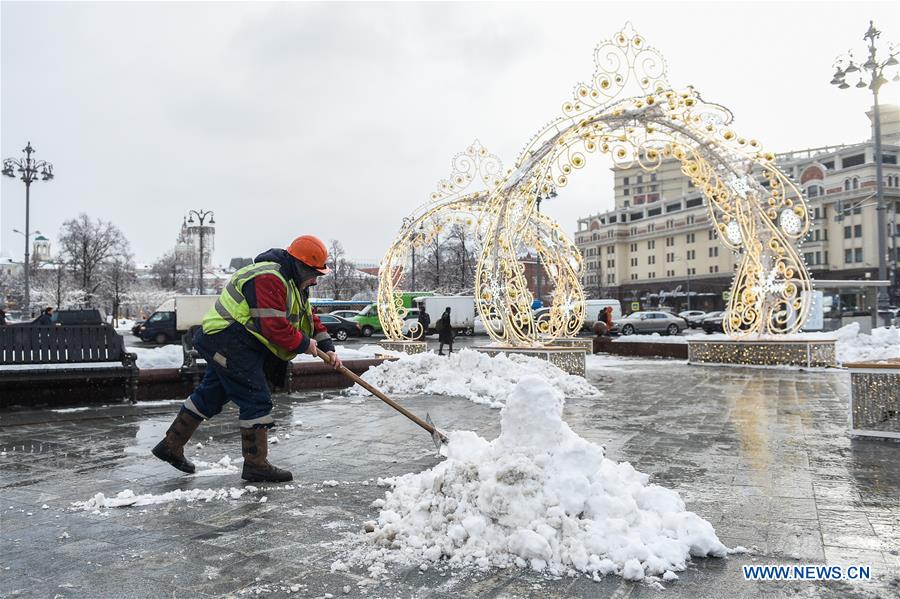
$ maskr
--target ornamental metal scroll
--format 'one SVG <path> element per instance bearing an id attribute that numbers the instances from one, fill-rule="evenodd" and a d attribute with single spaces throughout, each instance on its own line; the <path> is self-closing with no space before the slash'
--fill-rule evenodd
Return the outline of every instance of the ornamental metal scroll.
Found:
<path id="1" fill-rule="evenodd" d="M 499 184 L 503 167 L 499 158 L 490 152 L 476 139 L 466 150 L 455 155 L 451 162 L 451 174 L 445 179 L 440 180 L 429 201 L 415 209 L 411 215 L 404 219 L 401 229 L 381 261 L 377 304 L 380 322 L 387 337 L 393 341 L 414 340 L 420 338 L 421 328 L 418 322 L 405 324 L 408 309 L 403 306 L 402 297 L 399 292 L 407 271 L 410 255 L 414 250 L 426 247 L 440 237 L 448 226 L 461 225 L 472 231 L 475 241 L 480 241 L 484 233 L 483 211 L 488 195 L 487 191 L 470 191 L 480 181 L 483 186 L 489 189 Z"/>
<path id="2" fill-rule="evenodd" d="M 808 210 L 801 192 L 775 164 L 773 153 L 763 151 L 757 140 L 740 136 L 731 127 L 733 116 L 725 107 L 704 101 L 692 87 L 676 91 L 667 81 L 664 57 L 628 25 L 596 49 L 594 57 L 596 69 L 591 82 L 576 86 L 573 99 L 562 106 L 562 115 L 544 126 L 526 145 L 509 174 L 492 189 L 486 203 L 487 228 L 476 274 L 475 286 L 481 317 L 499 319 L 499 327 L 487 331 L 498 342 L 515 345 L 535 345 L 574 333 L 583 322 L 582 261 L 577 248 L 555 223 L 537 228 L 530 226 L 535 220 L 545 225 L 548 221 L 534 209 L 538 197 L 567 184 L 571 175 L 586 165 L 589 154 L 608 154 L 617 168 L 638 166 L 651 173 L 666 160 L 679 160 L 683 172 L 706 197 L 710 219 L 723 245 L 741 255 L 723 328 L 733 337 L 798 331 L 808 314 L 811 281 L 796 247 L 809 230 Z M 520 260 L 527 247 L 537 250 L 553 284 L 551 318 L 536 323 L 531 308 L 532 299 Z"/>

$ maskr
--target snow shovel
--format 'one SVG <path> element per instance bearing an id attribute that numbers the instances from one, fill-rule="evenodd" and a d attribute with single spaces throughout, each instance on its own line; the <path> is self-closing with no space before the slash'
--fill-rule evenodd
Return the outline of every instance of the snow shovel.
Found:
<path id="1" fill-rule="evenodd" d="M 425 430 L 430 434 L 439 453 L 442 445 L 450 442 L 447 436 L 435 427 L 427 412 L 425 421 L 420 418 L 387 396 L 375 387 L 342 365 L 338 370 L 345 376 L 361 386 L 394 409 L 402 414 Z M 330 356 L 317 348 L 317 356 L 327 363 L 331 363 Z"/>

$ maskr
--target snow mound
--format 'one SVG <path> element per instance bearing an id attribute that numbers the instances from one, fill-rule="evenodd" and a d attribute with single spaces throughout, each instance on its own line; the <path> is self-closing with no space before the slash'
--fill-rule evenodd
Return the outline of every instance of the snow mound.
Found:
<path id="1" fill-rule="evenodd" d="M 126 351 L 137 354 L 136 365 L 141 369 L 154 369 L 179 368 L 183 365 L 184 355 L 182 345 L 165 345 L 153 348 L 135 347 L 128 347 Z"/>
<path id="2" fill-rule="evenodd" d="M 200 501 L 208 502 L 215 500 L 239 499 L 249 488 L 233 488 L 227 489 L 205 489 L 177 490 L 158 495 L 148 494 L 137 495 L 130 489 L 123 490 L 114 497 L 107 497 L 102 493 L 98 493 L 88 500 L 81 502 L 76 502 L 72 504 L 75 509 L 90 510 L 169 503 L 179 501 L 191 502 Z"/>
<path id="3" fill-rule="evenodd" d="M 604 457 L 602 448 L 576 435 L 562 419 L 563 395 L 543 377 L 527 376 L 514 388 L 501 414 L 501 436 L 490 442 L 467 430 L 451 433 L 447 459 L 428 471 L 387 480 L 394 488 L 387 493 L 376 524 L 365 537 L 371 545 L 360 558 L 374 575 L 385 571 L 385 563 L 435 563 L 445 559 L 450 566 L 499 567 L 528 567 L 554 575 L 584 573 L 596 579 L 611 572 L 632 580 L 685 570 L 691 556 L 726 556 L 727 548 L 719 541 L 711 524 L 686 508 L 678 493 L 653 484 L 628 463 L 616 463 Z"/>
<path id="4" fill-rule="evenodd" d="M 197 469 L 192 476 L 197 477 L 226 475 L 238 473 L 238 467 L 227 454 L 217 461 L 212 463 L 198 460 L 194 462 Z M 243 462 L 241 458 L 234 462 Z"/>
<path id="5" fill-rule="evenodd" d="M 859 333 L 859 323 L 854 322 L 837 330 L 836 353 L 838 362 L 843 363 L 900 358 L 900 329 L 893 327 L 882 327 L 873 329 L 870 334 Z"/>
<path id="6" fill-rule="evenodd" d="M 431 352 L 407 356 L 395 361 L 389 361 L 367 371 L 362 378 L 388 394 L 408 395 L 425 394 L 457 396 L 496 408 L 502 407 L 518 381 L 529 375 L 536 375 L 560 391 L 564 397 L 596 397 L 600 392 L 581 377 L 567 374 L 557 367 L 544 360 L 518 354 L 490 356 L 486 354 L 466 349 L 444 357 Z M 348 392 L 359 395 L 367 395 L 368 391 L 357 385 Z"/>

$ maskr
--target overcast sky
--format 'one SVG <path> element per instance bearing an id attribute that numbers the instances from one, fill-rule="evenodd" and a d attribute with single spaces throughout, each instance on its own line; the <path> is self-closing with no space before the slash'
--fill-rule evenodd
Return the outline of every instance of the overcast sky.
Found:
<path id="1" fill-rule="evenodd" d="M 4 3 L 0 4 L 2 67 L 0 74 L 0 146 L 3 158 L 19 155 L 28 140 L 55 168 L 56 180 L 32 186 L 31 225 L 55 241 L 62 222 L 83 212 L 112 221 L 124 231 L 139 262 L 151 262 L 172 246 L 187 208 L 215 210 L 217 225 L 216 262 L 225 263 L 233 256 L 249 256 L 305 233 L 340 239 L 353 259 L 378 261 L 407 213 L 427 199 L 438 180 L 449 175 L 449 159 L 477 138 L 509 167 L 524 144 L 546 122 L 557 116 L 576 83 L 591 79 L 593 47 L 628 21 L 666 56 L 670 81 L 677 87 L 694 85 L 708 101 L 724 104 L 734 111 L 736 129 L 775 151 L 862 141 L 870 136 L 865 111 L 872 103 L 868 90 L 839 90 L 830 84 L 835 56 L 852 48 L 861 54 L 869 19 L 874 19 L 885 42 L 898 40 L 900 3 L 888 2 L 611 2 L 584 4 L 370 3 Z M 555 200 L 542 207 L 572 232 L 579 216 L 613 207 L 610 164 L 605 157 L 596 157 Z M 24 184 L 4 177 L 0 189 L 0 248 L 21 259 L 24 240 L 10 230 L 24 228 Z M 883 89 L 883 102 L 898 102 L 897 83 Z"/>

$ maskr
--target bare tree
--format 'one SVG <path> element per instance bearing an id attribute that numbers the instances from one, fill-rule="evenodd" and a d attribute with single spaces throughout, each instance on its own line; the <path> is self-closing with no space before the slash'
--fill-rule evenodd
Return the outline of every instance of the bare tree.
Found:
<path id="1" fill-rule="evenodd" d="M 92 221 L 87 214 L 82 213 L 77 218 L 68 220 L 63 223 L 60 235 L 61 256 L 66 259 L 77 285 L 86 291 L 91 302 L 100 284 L 98 275 L 102 265 L 114 255 L 129 252 L 129 244 L 120 230 L 114 224 L 98 219 Z"/>
<path id="2" fill-rule="evenodd" d="M 103 299 L 111 303 L 114 322 L 116 324 L 120 317 L 119 313 L 122 302 L 128 291 L 136 280 L 135 266 L 130 252 L 121 252 L 112 256 L 103 264 L 101 272 L 101 282 L 100 289 Z"/>
<path id="3" fill-rule="evenodd" d="M 449 292 L 454 293 L 469 292 L 474 286 L 474 278 L 479 248 L 475 234 L 471 227 L 458 223 L 452 226 L 447 236 L 445 256 L 446 263 L 445 270 L 445 281 Z"/>
<path id="4" fill-rule="evenodd" d="M 174 291 L 181 291 L 185 290 L 190 279 L 188 266 L 183 262 L 183 258 L 175 250 L 170 250 L 161 256 L 153 265 L 151 270 L 156 280 L 160 287 Z"/>
<path id="5" fill-rule="evenodd" d="M 85 290 L 75 284 L 66 264 L 61 261 L 55 261 L 45 264 L 38 270 L 33 273 L 32 294 L 36 302 L 43 306 L 51 306 L 62 309 L 82 307 L 86 304 L 87 299 Z"/>
<path id="6" fill-rule="evenodd" d="M 163 303 L 175 295 L 172 290 L 162 288 L 153 281 L 139 281 L 123 296 L 123 305 L 126 305 L 129 309 L 130 314 L 136 318 L 140 318 L 144 317 L 153 311 Z"/>

